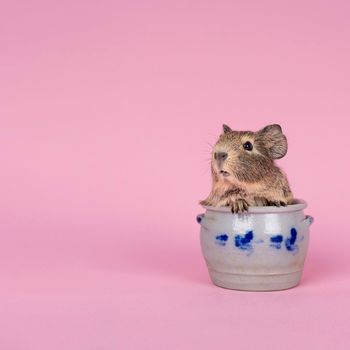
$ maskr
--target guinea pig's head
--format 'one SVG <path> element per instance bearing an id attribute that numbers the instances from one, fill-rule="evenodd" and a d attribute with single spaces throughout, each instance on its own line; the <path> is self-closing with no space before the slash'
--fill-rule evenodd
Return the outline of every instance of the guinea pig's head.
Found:
<path id="1" fill-rule="evenodd" d="M 217 177 L 232 182 L 254 183 L 268 176 L 274 171 L 274 159 L 282 158 L 287 152 L 287 141 L 285 135 L 283 135 L 281 127 L 273 123 L 256 132 L 246 131 L 234 131 L 228 125 L 223 125 L 223 132 L 213 148 L 212 157 L 212 170 Z"/>

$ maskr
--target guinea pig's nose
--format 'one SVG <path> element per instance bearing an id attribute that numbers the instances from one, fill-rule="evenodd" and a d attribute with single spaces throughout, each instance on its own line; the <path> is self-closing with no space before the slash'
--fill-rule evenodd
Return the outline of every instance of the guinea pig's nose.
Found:
<path id="1" fill-rule="evenodd" d="M 223 161 L 227 159 L 228 155 L 226 152 L 216 152 L 214 155 L 214 157 L 216 160 Z"/>

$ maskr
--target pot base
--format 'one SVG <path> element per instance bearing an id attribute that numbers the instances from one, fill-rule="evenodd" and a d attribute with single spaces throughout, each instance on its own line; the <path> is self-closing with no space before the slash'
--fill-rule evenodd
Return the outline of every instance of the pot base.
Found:
<path id="1" fill-rule="evenodd" d="M 235 274 L 224 272 L 222 272 L 209 268 L 209 272 L 212 282 L 216 285 L 223 288 L 230 289 L 246 291 L 271 291 L 282 290 L 292 288 L 298 285 L 301 279 L 302 271 L 297 271 L 289 273 L 283 274 L 268 274 L 264 275 L 260 274 L 258 275 L 248 274 Z"/>

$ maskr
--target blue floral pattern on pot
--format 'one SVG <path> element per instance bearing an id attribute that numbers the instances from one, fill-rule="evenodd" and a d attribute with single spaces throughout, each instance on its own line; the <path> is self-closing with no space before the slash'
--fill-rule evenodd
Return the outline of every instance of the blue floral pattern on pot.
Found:
<path id="1" fill-rule="evenodd" d="M 283 247 L 282 243 L 285 242 L 284 246 L 288 252 L 298 253 L 298 245 L 296 244 L 297 238 L 297 231 L 294 227 L 290 231 L 290 236 L 284 240 L 283 235 L 279 234 L 270 237 L 270 247 L 277 249 L 281 249 Z M 254 236 L 254 232 L 251 230 L 242 235 L 238 234 L 234 235 L 234 243 L 235 247 L 241 250 L 247 251 L 247 255 L 250 255 L 253 251 L 253 243 L 264 243 L 264 240 L 253 241 Z M 230 236 L 226 233 L 219 233 L 215 238 L 216 243 L 221 246 L 225 246 Z M 302 237 L 300 240 L 304 239 Z"/>

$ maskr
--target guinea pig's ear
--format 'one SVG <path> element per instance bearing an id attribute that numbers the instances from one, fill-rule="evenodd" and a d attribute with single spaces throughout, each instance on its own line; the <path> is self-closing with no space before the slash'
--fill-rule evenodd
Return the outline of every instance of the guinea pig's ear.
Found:
<path id="1" fill-rule="evenodd" d="M 223 132 L 226 133 L 232 132 L 232 130 L 228 125 L 224 124 L 223 124 L 222 128 L 223 126 Z"/>
<path id="2" fill-rule="evenodd" d="M 285 136 L 282 132 L 281 126 L 277 124 L 272 124 L 274 125 L 269 125 L 258 131 L 258 139 L 262 141 L 269 154 L 270 157 L 274 159 L 279 159 L 283 157 L 287 152 L 288 147 L 287 140 Z"/>

